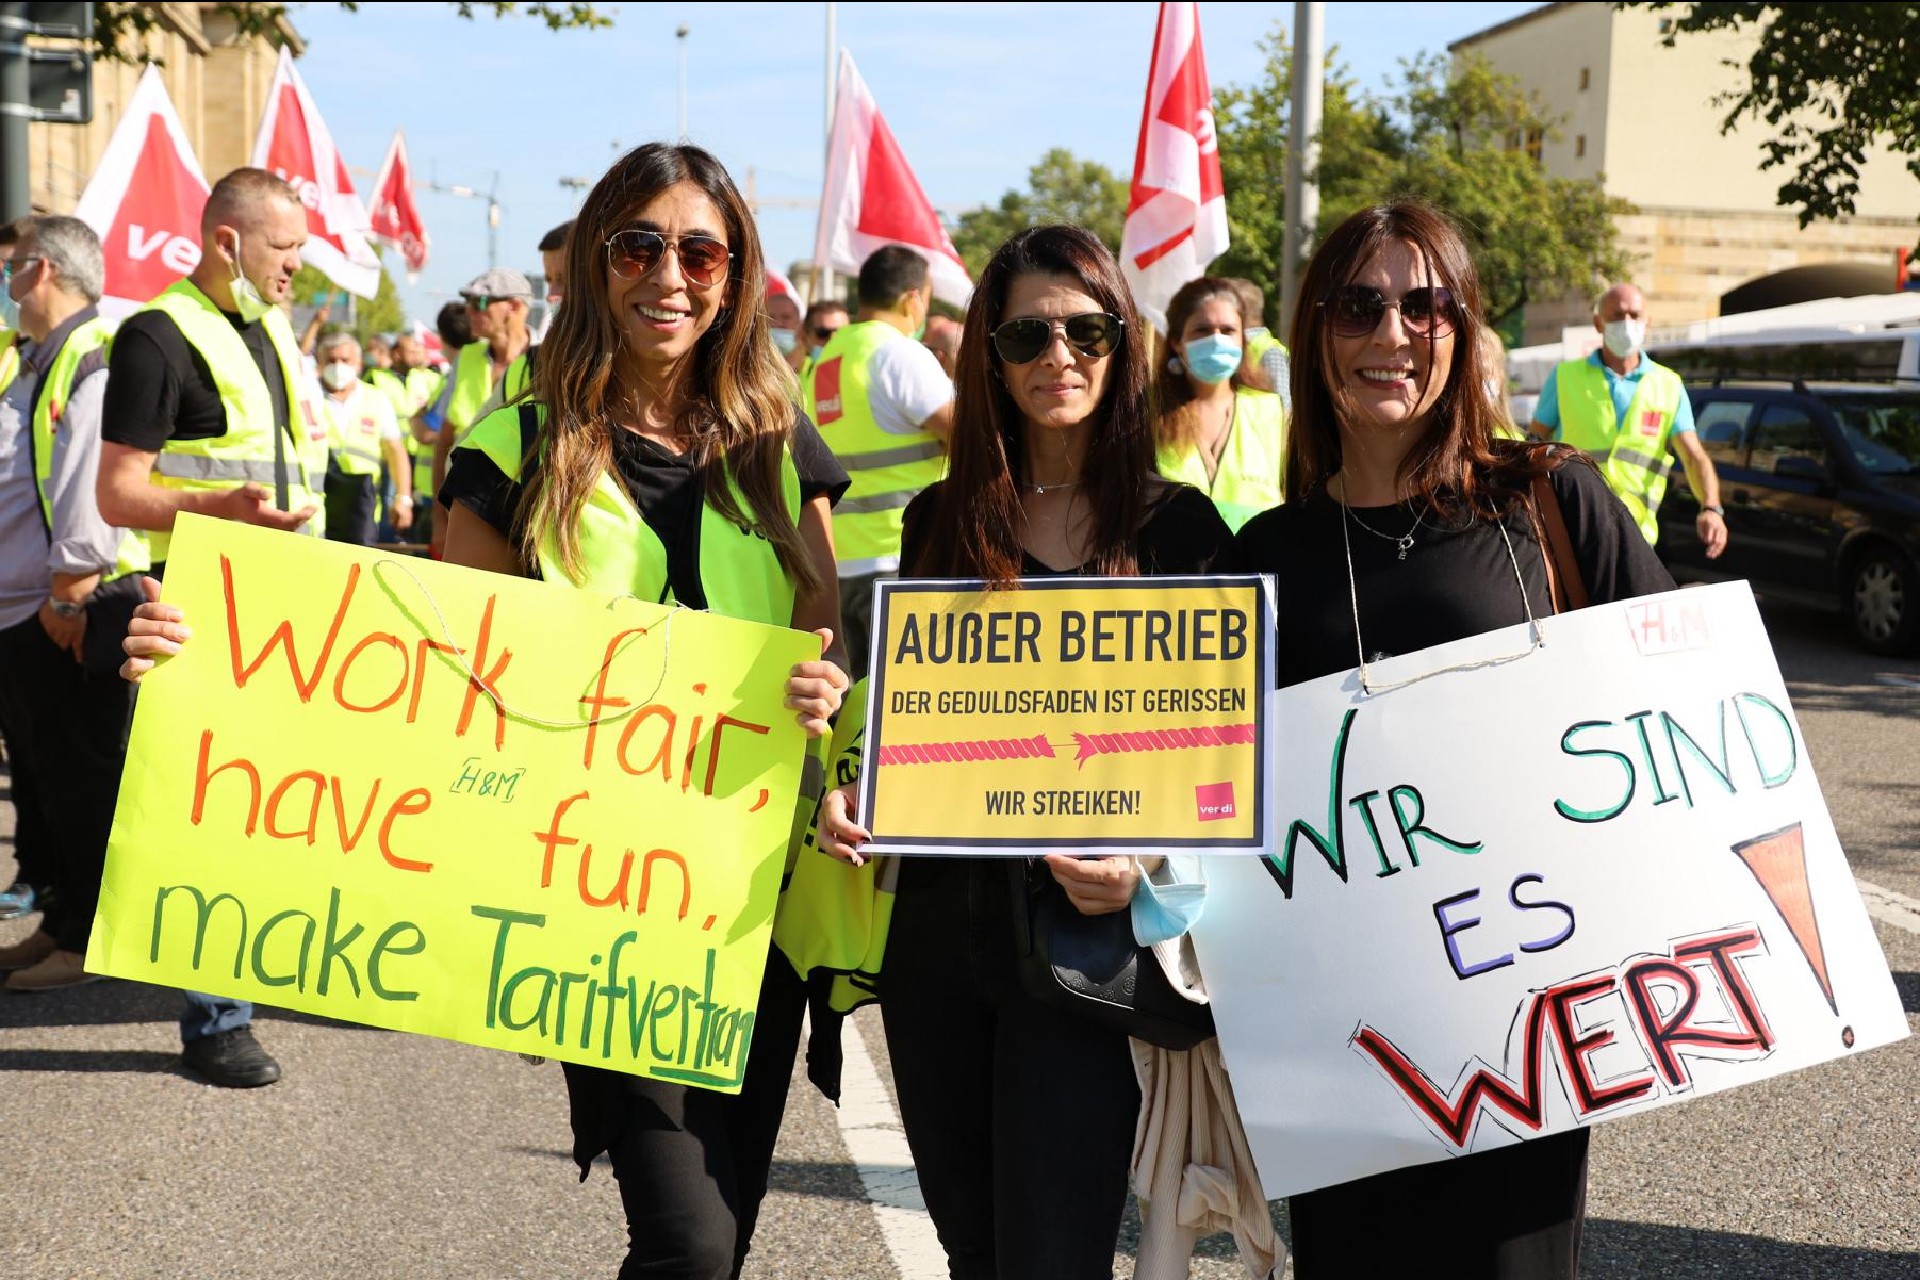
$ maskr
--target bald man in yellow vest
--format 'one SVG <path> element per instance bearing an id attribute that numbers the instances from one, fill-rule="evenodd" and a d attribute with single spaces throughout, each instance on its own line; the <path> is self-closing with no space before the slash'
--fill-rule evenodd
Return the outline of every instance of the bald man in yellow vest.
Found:
<path id="1" fill-rule="evenodd" d="M 1562 362 L 1550 373 L 1537 403 L 1531 428 L 1534 435 L 1571 444 L 1592 457 L 1651 545 L 1658 539 L 1657 509 L 1665 493 L 1672 463 L 1669 451 L 1679 457 L 1700 507 L 1695 529 L 1710 560 L 1725 551 L 1727 534 L 1716 469 L 1695 434 L 1690 401 L 1679 374 L 1645 356 L 1646 302 L 1639 288 L 1624 283 L 1611 286 L 1594 305 L 1593 325 L 1604 336 L 1601 348 L 1585 359 Z"/>

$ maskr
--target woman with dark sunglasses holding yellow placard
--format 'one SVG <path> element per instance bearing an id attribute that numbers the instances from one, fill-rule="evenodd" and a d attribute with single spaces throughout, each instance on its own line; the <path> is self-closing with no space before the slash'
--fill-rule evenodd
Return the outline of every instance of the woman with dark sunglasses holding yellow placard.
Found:
<path id="1" fill-rule="evenodd" d="M 455 455 L 442 496 L 449 509 L 448 561 L 667 602 L 830 635 L 839 615 L 829 507 L 847 487 L 847 476 L 791 401 L 790 381 L 769 336 L 763 305 L 766 274 L 751 214 L 721 164 L 698 147 L 651 144 L 627 154 L 594 187 L 577 217 L 567 250 L 565 297 L 537 361 L 529 413 L 513 404 L 482 421 Z M 619 1275 L 721 1280 L 740 1273 L 766 1184 L 798 1040 L 804 994 L 790 968 L 775 956 L 766 971 L 743 1090 L 738 1097 L 566 1063 L 576 1161 L 584 1178 L 593 1158 L 607 1152 L 626 1207 L 631 1248 Z M 787 694 L 810 732 L 822 734 L 848 682 L 839 667 L 825 660 L 796 667 Z"/>
<path id="2" fill-rule="evenodd" d="M 1021 858 L 904 858 L 880 981 L 881 1005 L 903 1121 L 925 1198 L 954 1276 L 1000 1280 L 1104 1280 L 1111 1275 L 1140 1100 L 1128 1038 L 1026 994 L 1016 973 L 1015 888 L 1028 873 Z M 1074 227 L 1053 226 L 1018 232 L 988 262 L 972 299 L 959 348 L 949 476 L 922 492 L 905 511 L 901 569 L 910 576 L 981 578 L 1014 589 L 1021 578 L 1202 573 L 1230 535 L 1207 496 L 1155 473 L 1144 341 L 1113 256 L 1093 235 Z M 1091 915 L 1129 910 L 1142 874 L 1133 859 L 1053 855 L 1034 874 L 1052 876 L 1078 911 Z M 856 863 L 869 834 L 856 824 L 850 787 L 827 796 L 820 824 L 822 849 Z"/>
<path id="3" fill-rule="evenodd" d="M 1327 237 L 1304 272 L 1291 336 L 1292 404 L 1285 505 L 1255 517 L 1241 530 L 1221 567 L 1277 579 L 1277 681 L 1283 687 L 1357 667 L 1366 694 L 1385 692 L 1371 666 L 1379 659 L 1534 620 L 1557 607 L 1532 496 L 1537 477 L 1546 480 L 1540 518 L 1551 530 L 1554 508 L 1564 520 L 1568 550 L 1591 603 L 1606 603 L 1673 588 L 1671 580 L 1597 470 L 1569 450 L 1495 438 L 1503 416 L 1481 375 L 1482 300 L 1472 257 L 1459 231 L 1437 210 L 1403 201 L 1357 212 Z M 1587 1131 L 1579 1129 L 1297 1195 L 1290 1201 L 1297 1280 L 1423 1275 L 1484 1277 L 1488 1280 L 1573 1280 L 1586 1199 Z M 1486 768 L 1499 769 L 1497 732 L 1486 741 Z M 1559 590 L 1578 601 L 1563 573 Z"/>

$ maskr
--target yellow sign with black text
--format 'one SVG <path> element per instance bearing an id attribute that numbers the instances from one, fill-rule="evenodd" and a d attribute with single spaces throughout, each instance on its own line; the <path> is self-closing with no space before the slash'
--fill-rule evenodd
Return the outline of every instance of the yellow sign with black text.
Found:
<path id="1" fill-rule="evenodd" d="M 1258 853 L 1262 845 L 1274 625 L 1270 590 L 1260 577 L 1032 579 L 1015 591 L 987 592 L 979 582 L 902 580 L 877 583 L 873 681 L 868 711 L 862 805 L 875 852 L 1019 855 L 1053 851 L 1148 852 L 1173 850 Z"/>

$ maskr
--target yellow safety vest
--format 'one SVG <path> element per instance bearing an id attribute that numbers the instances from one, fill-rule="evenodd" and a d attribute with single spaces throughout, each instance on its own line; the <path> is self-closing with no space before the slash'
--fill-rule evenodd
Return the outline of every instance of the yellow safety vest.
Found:
<path id="1" fill-rule="evenodd" d="M 883 430 L 874 418 L 869 397 L 869 363 L 875 353 L 891 342 L 912 340 L 882 320 L 847 324 L 834 334 L 803 378 L 803 407 L 852 480 L 848 491 L 833 511 L 833 530 L 839 574 L 843 578 L 890 572 L 898 569 L 903 510 L 916 494 L 943 475 L 946 449 L 933 433 L 896 434 Z"/>
<path id="2" fill-rule="evenodd" d="M 0 343 L 4 343 L 4 348 L 0 350 L 0 394 L 4 392 L 16 378 L 20 365 L 18 345 L 18 332 L 10 330 L 0 329 Z"/>
<path id="3" fill-rule="evenodd" d="M 817 803 L 828 787 L 837 788 L 857 781 L 861 774 L 863 733 L 869 685 L 864 677 L 848 692 L 837 721 L 824 778 L 807 815 L 774 924 L 772 939 L 802 979 L 817 970 L 835 975 L 828 1003 L 842 1014 L 878 998 L 878 984 L 896 894 L 899 858 L 869 858 L 862 867 L 852 869 L 817 849 Z"/>
<path id="4" fill-rule="evenodd" d="M 356 383 L 345 401 L 329 395 L 321 402 L 328 431 L 328 443 L 333 461 L 345 475 L 379 476 L 384 462 L 382 447 L 383 433 L 392 413 L 390 405 L 379 389 L 364 383 Z"/>
<path id="5" fill-rule="evenodd" d="M 226 431 L 222 436 L 190 440 L 168 439 L 156 461 L 152 482 L 166 488 L 188 491 L 224 491 L 254 482 L 274 491 L 276 484 L 275 414 L 267 384 L 245 343 L 224 313 L 187 279 L 179 280 L 141 309 L 165 312 L 205 361 L 213 377 L 225 415 Z M 320 511 L 299 532 L 318 535 L 324 532 L 324 508 L 320 492 L 323 473 L 309 469 L 316 451 L 323 469 L 326 435 L 319 413 L 305 391 L 307 383 L 294 335 L 285 316 L 275 309 L 261 320 L 278 356 L 289 401 L 289 438 L 281 448 L 287 492 L 283 509 L 291 511 L 315 503 Z M 152 532 L 149 537 L 153 561 L 165 561 L 170 543 L 170 533 Z"/>
<path id="6" fill-rule="evenodd" d="M 450 428 L 454 431 L 453 442 L 457 446 L 473 427 L 478 413 L 495 388 L 491 373 L 490 348 L 486 342 L 479 341 L 460 348 L 451 376 L 455 385 L 447 407 L 444 429 Z M 526 352 L 510 361 L 504 375 L 503 402 L 511 402 L 526 388 L 529 378 Z"/>
<path id="7" fill-rule="evenodd" d="M 1624 418 L 1617 418 L 1605 368 L 1590 359 L 1563 362 L 1556 369 L 1557 404 L 1561 415 L 1558 439 L 1587 453 L 1599 467 L 1616 495 L 1620 497 L 1650 545 L 1658 538 L 1657 509 L 1664 496 L 1673 464 L 1668 447 L 1677 410 L 1685 391 L 1680 375 L 1642 355 L 1644 368 Z"/>
<path id="8" fill-rule="evenodd" d="M 31 436 L 35 478 L 44 522 L 51 541 L 54 526 L 52 504 L 47 486 L 51 475 L 53 450 L 78 369 L 87 355 L 108 348 L 111 331 L 105 322 L 96 317 L 72 329 L 35 392 Z M 103 584 L 131 573 L 145 571 L 152 566 L 147 538 L 142 532 L 129 530 L 122 537 L 115 564 L 101 574 Z M 17 356 L 7 376 L 9 383 L 17 369 Z"/>
<path id="9" fill-rule="evenodd" d="M 1278 394 L 1241 387 L 1235 391 L 1233 414 L 1228 435 L 1211 482 L 1198 447 L 1190 447 L 1181 455 L 1162 447 L 1157 458 L 1159 472 L 1169 479 L 1192 485 L 1211 496 L 1224 521 L 1236 532 L 1256 514 L 1284 502 L 1283 474 L 1286 438 L 1284 407 Z"/>
<path id="10" fill-rule="evenodd" d="M 446 377 L 434 369 L 417 368 L 408 371 L 406 386 L 412 407 L 400 422 L 407 450 L 413 461 L 413 495 L 417 498 L 430 497 L 432 489 L 432 465 L 433 443 L 420 441 L 412 431 L 412 418 L 423 412 L 437 400 Z"/>
<path id="11" fill-rule="evenodd" d="M 1282 355 L 1288 355 L 1288 348 L 1268 330 L 1248 335 L 1246 342 L 1246 359 L 1258 367 L 1267 351 L 1278 349 Z"/>
<path id="12" fill-rule="evenodd" d="M 579 534 L 583 578 L 574 584 L 582 588 L 666 603 L 672 600 L 667 551 L 613 476 L 602 473 L 581 510 Z M 700 535 L 701 576 L 710 612 L 787 628 L 791 624 L 795 591 L 766 537 L 740 527 L 709 504 L 703 505 Z M 533 433 L 525 431 L 520 406 L 507 406 L 486 416 L 459 447 L 480 449 L 509 479 L 518 480 Z M 550 530 L 541 541 L 536 558 L 542 576 L 550 582 L 572 583 L 559 560 L 557 539 Z M 800 507 L 800 481 L 789 454 L 783 461 L 783 490 L 790 518 L 798 522 Z M 528 402 L 535 426 L 544 422 L 545 407 Z M 736 485 L 733 498 L 743 512 L 752 510 Z"/>

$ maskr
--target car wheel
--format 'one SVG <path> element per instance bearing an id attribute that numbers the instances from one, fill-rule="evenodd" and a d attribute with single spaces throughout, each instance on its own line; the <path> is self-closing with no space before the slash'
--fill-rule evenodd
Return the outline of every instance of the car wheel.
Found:
<path id="1" fill-rule="evenodd" d="M 1848 581 L 1847 612 L 1855 636 L 1867 649 L 1880 654 L 1905 654 L 1920 644 L 1920 582 L 1911 563 L 1901 554 L 1888 548 L 1868 551 L 1855 565 Z"/>

